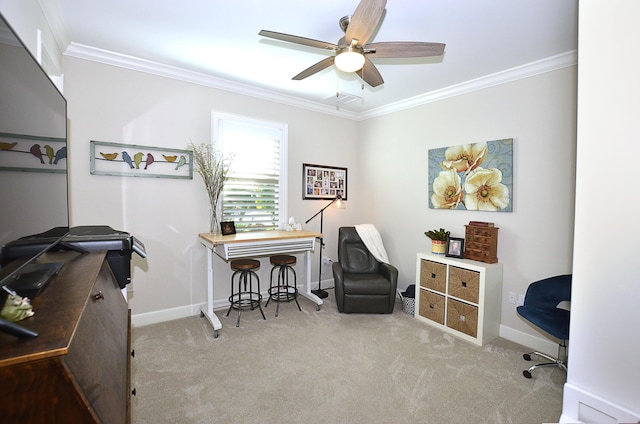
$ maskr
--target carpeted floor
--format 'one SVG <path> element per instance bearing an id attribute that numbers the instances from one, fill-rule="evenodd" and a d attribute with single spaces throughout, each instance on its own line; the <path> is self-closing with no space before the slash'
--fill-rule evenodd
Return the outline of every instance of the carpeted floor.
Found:
<path id="1" fill-rule="evenodd" d="M 244 311 L 239 329 L 235 327 L 236 312 L 225 318 L 226 311 L 218 311 L 223 327 L 218 338 L 213 339 L 213 330 L 206 319 L 197 316 L 133 329 L 133 344 L 136 354 L 132 362 L 132 383 L 138 394 L 132 399 L 133 423 L 368 423 L 504 423 L 533 424 L 557 422 L 561 414 L 563 385 L 567 374 L 557 369 L 535 371 L 533 379 L 525 379 L 521 372 L 530 365 L 521 358 L 526 348 L 500 338 L 481 348 L 433 328 L 402 312 L 400 302 L 391 315 L 350 315 L 337 313 L 332 290 L 329 296 L 319 312 L 309 300 L 300 298 L 301 313 L 294 303 L 281 304 L 279 317 L 274 317 L 275 303 L 263 309 L 268 320 L 263 321 L 259 311 Z"/>

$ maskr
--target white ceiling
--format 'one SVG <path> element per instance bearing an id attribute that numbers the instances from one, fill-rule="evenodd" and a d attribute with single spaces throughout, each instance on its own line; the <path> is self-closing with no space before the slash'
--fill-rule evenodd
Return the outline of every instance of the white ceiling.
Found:
<path id="1" fill-rule="evenodd" d="M 56 0 L 67 41 L 77 47 L 88 47 L 126 55 L 257 87 L 285 95 L 335 106 L 336 90 L 363 98 L 339 108 L 356 113 L 363 113 L 421 95 L 575 50 L 577 46 L 577 18 L 578 0 L 387 0 L 386 11 L 378 31 L 369 42 L 392 41 L 424 41 L 446 43 L 445 53 L 442 57 L 423 59 L 373 59 L 386 83 L 376 88 L 364 85 L 352 74 L 339 74 L 333 66 L 301 81 L 290 80 L 293 76 L 332 53 L 312 48 L 260 37 L 257 32 L 264 29 L 335 43 L 343 34 L 338 24 L 339 18 L 353 13 L 360 0 L 112 0 L 106 1 Z"/>

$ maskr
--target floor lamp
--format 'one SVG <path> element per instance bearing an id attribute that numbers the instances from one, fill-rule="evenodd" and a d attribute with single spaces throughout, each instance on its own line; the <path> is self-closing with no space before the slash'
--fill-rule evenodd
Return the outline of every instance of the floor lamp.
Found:
<path id="1" fill-rule="evenodd" d="M 342 199 L 341 195 L 337 195 L 330 203 L 325 206 L 305 222 L 306 225 L 317 216 L 320 215 L 320 232 L 322 235 L 323 229 L 323 211 L 333 204 L 335 208 L 345 209 L 346 207 Z M 320 241 L 319 267 L 318 290 L 312 290 L 311 292 L 320 298 L 324 298 L 328 297 L 328 293 L 321 288 L 321 278 L 323 261 L 323 257 L 322 252 L 324 245 L 323 239 L 321 236 Z"/>

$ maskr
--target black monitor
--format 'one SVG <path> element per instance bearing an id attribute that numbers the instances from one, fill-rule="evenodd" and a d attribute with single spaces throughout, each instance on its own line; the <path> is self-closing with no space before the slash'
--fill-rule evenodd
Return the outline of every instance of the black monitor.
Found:
<path id="1" fill-rule="evenodd" d="M 0 247 L 21 238 L 59 228 L 65 233 L 69 226 L 67 164 L 67 104 L 64 97 L 0 13 Z M 30 252 L 25 262 L 31 262 L 58 242 L 57 238 L 39 249 Z M 12 277 L 0 269 L 0 287 L 4 280 Z"/>

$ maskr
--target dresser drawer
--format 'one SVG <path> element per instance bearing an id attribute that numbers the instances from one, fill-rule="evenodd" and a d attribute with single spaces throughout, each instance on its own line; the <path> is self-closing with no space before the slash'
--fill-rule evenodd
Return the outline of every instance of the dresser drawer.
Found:
<path id="1" fill-rule="evenodd" d="M 445 311 L 445 296 L 422 289 L 420 289 L 419 315 L 438 323 L 444 325 Z"/>
<path id="2" fill-rule="evenodd" d="M 421 269 L 420 286 L 431 289 L 442 293 L 446 293 L 446 265 L 427 260 L 421 260 Z"/>
<path id="3" fill-rule="evenodd" d="M 126 335 L 128 330 L 128 307 L 116 283 L 109 265 L 104 261 L 88 299 L 68 353 L 64 358 L 65 365 L 70 370 L 89 404 L 102 423 L 127 423 L 127 405 L 129 392 L 128 383 L 128 362 L 129 354 Z"/>
<path id="4" fill-rule="evenodd" d="M 479 302 L 480 280 L 480 275 L 478 272 L 457 267 L 451 266 L 449 270 L 450 275 L 449 278 L 449 295 L 477 304 Z"/>
<path id="5" fill-rule="evenodd" d="M 472 337 L 477 337 L 478 325 L 478 307 L 449 298 L 447 306 L 447 326 L 458 331 L 466 334 Z"/>
<path id="6" fill-rule="evenodd" d="M 473 237 L 473 241 L 478 243 L 485 244 L 489 244 L 491 241 L 491 237 L 484 236 L 478 235 L 474 235 Z"/>

